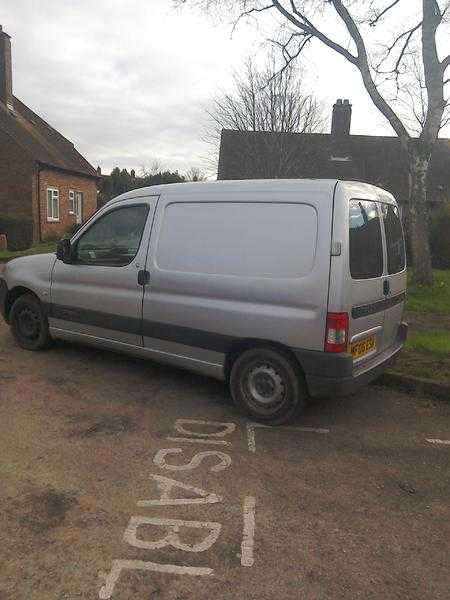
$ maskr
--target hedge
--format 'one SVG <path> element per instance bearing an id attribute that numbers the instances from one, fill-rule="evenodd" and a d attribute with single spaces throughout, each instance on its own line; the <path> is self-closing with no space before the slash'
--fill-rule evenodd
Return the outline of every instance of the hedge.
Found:
<path id="1" fill-rule="evenodd" d="M 8 250 L 15 251 L 27 250 L 33 243 L 33 220 L 27 217 L 16 217 L 0 214 L 0 233 L 6 234 L 7 238 Z"/>
<path id="2" fill-rule="evenodd" d="M 450 206 L 445 206 L 431 215 L 430 222 L 430 244 L 433 267 L 443 269 L 450 269 Z"/>

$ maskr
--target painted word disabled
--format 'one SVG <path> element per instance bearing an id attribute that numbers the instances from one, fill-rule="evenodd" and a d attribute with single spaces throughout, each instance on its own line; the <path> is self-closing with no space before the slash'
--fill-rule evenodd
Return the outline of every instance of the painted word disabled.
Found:
<path id="1" fill-rule="evenodd" d="M 175 435 L 166 437 L 171 442 L 176 442 L 177 446 L 158 450 L 153 458 L 153 465 L 166 473 L 165 475 L 150 473 L 149 480 L 148 496 L 137 501 L 137 506 L 143 509 L 150 509 L 160 507 L 200 505 L 212 505 L 223 502 L 222 496 L 214 492 L 174 478 L 176 473 L 188 473 L 200 468 L 212 473 L 224 472 L 233 464 L 230 454 L 217 449 L 206 449 L 193 454 L 188 448 L 189 457 L 185 455 L 186 448 L 178 447 L 178 444 L 221 446 L 231 446 L 230 436 L 237 430 L 234 423 L 193 419 L 177 419 L 174 425 Z M 220 523 L 208 520 L 202 521 L 158 517 L 152 515 L 131 516 L 123 535 L 123 541 L 130 546 L 148 551 L 170 548 L 189 553 L 202 553 L 210 550 L 219 539 L 223 527 Z M 123 572 L 144 571 L 165 573 L 175 575 L 208 576 L 213 575 L 213 569 L 208 566 L 190 566 L 149 561 L 123 559 L 113 561 L 110 571 L 99 573 L 104 582 L 99 592 L 99 599 L 106 600 L 112 598 L 117 583 Z M 254 543 L 256 502 L 254 497 L 248 495 L 243 502 L 243 537 L 241 547 L 241 566 L 251 567 L 254 563 L 253 548 Z M 195 542 L 189 542 L 189 535 L 195 533 Z"/>

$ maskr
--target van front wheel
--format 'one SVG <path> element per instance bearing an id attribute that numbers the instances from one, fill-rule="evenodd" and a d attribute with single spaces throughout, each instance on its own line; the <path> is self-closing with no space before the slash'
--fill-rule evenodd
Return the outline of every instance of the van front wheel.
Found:
<path id="1" fill-rule="evenodd" d="M 37 297 L 32 294 L 25 294 L 17 299 L 12 306 L 10 314 L 10 320 L 12 332 L 17 342 L 22 348 L 35 351 L 44 349 L 48 347 L 51 339 L 49 333 L 48 321 L 41 304 Z"/>
<path id="2" fill-rule="evenodd" d="M 279 425 L 288 421 L 305 407 L 307 396 L 306 388 L 298 367 L 289 355 L 269 348 L 255 348 L 243 352 L 233 364 L 230 376 L 230 389 L 235 405 L 252 419 L 270 425 Z"/>

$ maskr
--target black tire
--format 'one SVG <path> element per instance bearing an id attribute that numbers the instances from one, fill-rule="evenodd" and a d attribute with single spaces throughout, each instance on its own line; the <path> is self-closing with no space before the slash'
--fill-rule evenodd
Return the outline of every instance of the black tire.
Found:
<path id="1" fill-rule="evenodd" d="M 230 390 L 236 406 L 253 420 L 270 425 L 279 425 L 285 423 L 305 408 L 307 397 L 306 386 L 299 368 L 294 361 L 288 354 L 274 349 L 261 347 L 247 350 L 242 353 L 233 364 L 230 375 Z"/>
<path id="2" fill-rule="evenodd" d="M 25 349 L 34 351 L 43 350 L 49 346 L 51 339 L 49 334 L 48 321 L 41 304 L 37 297 L 32 294 L 24 294 L 15 301 L 9 314 L 12 333 L 19 346 Z"/>

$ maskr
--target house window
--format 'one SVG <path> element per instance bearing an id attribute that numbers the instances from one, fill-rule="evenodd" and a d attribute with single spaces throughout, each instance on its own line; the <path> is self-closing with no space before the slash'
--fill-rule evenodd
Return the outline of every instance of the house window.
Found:
<path id="1" fill-rule="evenodd" d="M 82 222 L 83 206 L 83 193 L 81 192 L 75 192 L 75 208 L 76 222 L 77 224 L 81 224 Z"/>
<path id="2" fill-rule="evenodd" d="M 69 214 L 74 215 L 75 213 L 75 194 L 74 190 L 69 190 Z"/>
<path id="3" fill-rule="evenodd" d="M 55 188 L 47 188 L 47 221 L 59 221 L 59 190 Z"/>

